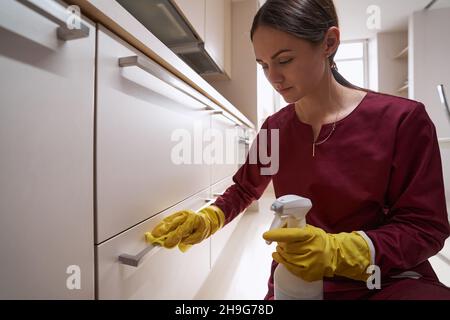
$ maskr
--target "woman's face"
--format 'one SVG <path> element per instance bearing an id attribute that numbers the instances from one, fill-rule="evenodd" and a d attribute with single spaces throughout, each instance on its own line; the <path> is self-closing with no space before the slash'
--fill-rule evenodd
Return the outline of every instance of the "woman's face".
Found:
<path id="1" fill-rule="evenodd" d="M 259 26 L 254 33 L 253 38 L 253 44 L 255 55 L 257 61 L 263 69 L 266 76 L 273 87 L 282 95 L 286 102 L 291 103 L 296 102 L 316 89 L 324 75 L 326 63 L 326 53 L 322 46 L 314 46 L 309 42 L 273 28 L 265 26 Z"/>

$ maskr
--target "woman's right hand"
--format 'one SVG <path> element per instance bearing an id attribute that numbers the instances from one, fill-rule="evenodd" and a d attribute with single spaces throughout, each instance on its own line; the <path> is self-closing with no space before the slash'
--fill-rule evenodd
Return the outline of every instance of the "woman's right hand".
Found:
<path id="1" fill-rule="evenodd" d="M 179 249 L 184 252 L 190 248 L 194 244 L 199 243 L 213 234 L 218 230 L 223 227 L 225 219 L 223 211 L 217 206 L 211 205 L 196 213 L 192 210 L 182 210 L 174 213 L 165 218 L 156 225 L 151 232 L 145 233 L 146 241 L 152 244 L 156 244 L 168 248 L 172 248 L 178 245 Z"/>

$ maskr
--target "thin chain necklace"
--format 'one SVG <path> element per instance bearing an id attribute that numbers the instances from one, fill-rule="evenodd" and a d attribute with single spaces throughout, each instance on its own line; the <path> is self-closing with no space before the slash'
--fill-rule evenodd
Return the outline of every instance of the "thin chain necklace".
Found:
<path id="1" fill-rule="evenodd" d="M 339 111 L 336 116 L 336 118 L 334 122 L 331 130 L 327 137 L 322 140 L 323 141 L 315 142 L 314 140 L 314 136 L 313 134 L 312 152 L 312 157 L 315 157 L 315 146 L 321 145 L 322 144 L 328 140 L 331 136 L 335 130 L 338 117 L 340 113 L 340 111 Z M 320 135 L 320 130 L 319 133 Z"/>
<path id="2" fill-rule="evenodd" d="M 326 138 L 319 142 L 314 142 L 313 140 L 312 149 L 312 155 L 314 158 L 315 154 L 315 146 L 321 145 L 322 144 L 328 140 L 333 133 L 335 129 L 337 120 L 339 113 L 338 113 L 334 122 L 332 128 L 330 132 Z M 320 135 L 320 132 L 319 133 Z"/>
<path id="3" fill-rule="evenodd" d="M 321 141 L 317 142 L 314 141 L 314 132 L 313 134 L 312 153 L 312 157 L 315 157 L 315 146 L 321 145 L 329 139 L 335 130 L 336 126 L 336 123 L 341 110 L 340 109 L 336 116 L 336 118 L 334 122 L 331 130 L 327 137 Z M 334 69 L 337 71 L 338 70 L 337 66 L 335 62 L 333 62 L 333 63 L 328 70 L 331 71 Z M 331 74 L 331 77 L 333 77 L 333 74 Z M 319 130 L 319 134 L 320 136 L 320 132 Z"/>

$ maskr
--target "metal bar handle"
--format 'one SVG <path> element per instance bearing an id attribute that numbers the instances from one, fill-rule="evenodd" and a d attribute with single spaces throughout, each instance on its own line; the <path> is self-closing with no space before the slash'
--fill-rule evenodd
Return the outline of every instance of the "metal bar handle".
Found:
<path id="1" fill-rule="evenodd" d="M 205 201 L 206 203 L 198 209 L 194 211 L 198 212 L 205 208 L 209 206 L 213 203 L 215 202 L 216 198 L 209 198 L 205 199 Z"/>
<path id="2" fill-rule="evenodd" d="M 149 253 L 148 257 L 154 254 L 160 250 L 162 248 L 159 246 L 151 245 L 147 245 L 142 251 L 135 255 L 125 254 L 121 254 L 119 257 L 119 261 L 123 264 L 135 267 L 138 267 L 143 260 L 144 256 L 148 255 Z"/>
<path id="3" fill-rule="evenodd" d="M 449 121 L 450 119 L 450 108 L 447 99 L 445 91 L 444 86 L 445 85 L 441 84 L 437 86 L 438 90 L 438 91 L 441 102 L 444 106 L 446 110 L 448 117 Z"/>
<path id="4" fill-rule="evenodd" d="M 57 31 L 57 35 L 58 39 L 65 41 L 82 38 L 88 37 L 90 30 L 88 26 L 81 21 L 81 17 L 77 17 L 76 19 L 80 19 L 77 26 L 69 25 L 69 21 L 72 13 L 69 12 L 54 1 L 48 0 L 15 0 L 32 10 L 51 21 L 58 25 Z"/>
<path id="5" fill-rule="evenodd" d="M 234 126 L 242 127 L 243 125 L 240 120 L 232 118 L 226 114 L 222 110 L 218 110 L 211 105 L 216 105 L 211 100 L 201 95 L 198 91 L 194 89 L 162 67 L 158 64 L 150 60 L 137 56 L 130 56 L 126 57 L 122 57 L 118 59 L 118 64 L 120 68 L 133 67 L 137 67 L 144 71 L 149 73 L 154 76 L 173 87 L 181 91 L 204 105 L 203 110 L 209 111 L 214 110 L 211 114 L 220 114 L 228 120 L 232 122 Z"/>
<path id="6" fill-rule="evenodd" d="M 220 110 L 216 110 L 211 113 L 214 115 L 221 115 L 228 120 L 232 122 L 234 126 L 240 126 L 240 124 L 236 122 L 233 118 L 229 117 L 224 111 Z"/>
<path id="7" fill-rule="evenodd" d="M 127 254 L 121 254 L 118 259 L 120 263 L 130 266 L 134 267 L 138 267 L 144 259 L 145 256 L 149 256 L 153 255 L 159 251 L 162 247 L 157 245 L 153 245 L 151 244 L 149 245 L 148 245 L 141 251 L 135 255 Z M 215 201 L 217 199 L 203 199 L 206 203 L 203 205 L 197 210 L 194 210 L 197 212 L 207 207 Z"/>
<path id="8" fill-rule="evenodd" d="M 122 57 L 118 59 L 118 63 L 119 67 L 123 68 L 132 67 L 137 67 L 162 81 L 192 98 L 204 105 L 204 110 L 213 108 L 208 106 L 210 102 L 207 98 L 203 97 L 200 93 L 191 87 L 164 68 L 155 62 L 150 60 L 136 55 L 132 56 Z"/>
<path id="9" fill-rule="evenodd" d="M 250 143 L 249 139 L 243 138 L 244 137 L 239 137 L 239 143 L 241 144 L 250 145 Z"/>

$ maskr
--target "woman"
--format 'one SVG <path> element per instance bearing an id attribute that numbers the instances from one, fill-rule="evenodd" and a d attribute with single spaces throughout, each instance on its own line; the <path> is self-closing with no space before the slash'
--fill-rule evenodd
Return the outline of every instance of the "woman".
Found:
<path id="1" fill-rule="evenodd" d="M 444 190 L 441 161 L 435 127 L 421 102 L 365 90 L 350 84 L 338 72 L 334 59 L 340 40 L 337 15 L 332 0 L 269 0 L 258 10 L 250 32 L 257 62 L 261 65 L 268 80 L 289 104 L 265 120 L 261 129 L 266 129 L 269 136 L 261 141 L 261 130 L 249 153 L 263 147 L 273 157 L 278 157 L 279 169 L 269 174 L 262 174 L 262 169 L 269 167 L 260 160 L 251 162 L 249 157 L 233 177 L 234 184 L 210 206 L 198 213 L 188 210 L 178 212 L 165 219 L 147 235 L 147 240 L 168 247 L 178 246 L 184 250 L 208 237 L 226 224 L 262 195 L 272 179 L 276 197 L 288 194 L 299 195 L 311 199 L 313 206 L 307 216 L 307 228 L 282 228 L 269 231 L 263 235 L 264 239 L 278 242 L 272 265 L 268 292 L 265 299 L 273 299 L 273 272 L 278 263 L 282 263 L 293 273 L 309 281 L 324 279 L 324 299 L 450 299 L 450 289 L 440 284 L 427 259 L 437 253 L 450 233 Z M 381 277 L 381 289 L 370 289 L 366 282 L 371 265 L 378 266 Z M 280 140 L 271 141 L 275 129 Z"/>

